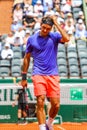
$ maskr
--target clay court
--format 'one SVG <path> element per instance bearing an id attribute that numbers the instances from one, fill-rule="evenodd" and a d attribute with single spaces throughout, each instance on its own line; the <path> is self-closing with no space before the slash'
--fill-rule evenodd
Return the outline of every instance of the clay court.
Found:
<path id="1" fill-rule="evenodd" d="M 7 124 L 9 123 L 6 123 L 2 124 L 1 122 L 0 126 L 0 130 L 40 130 L 38 128 L 38 124 L 36 123 L 32 123 L 25 125 L 9 124 L 11 123 Z M 72 123 L 68 122 L 66 123 L 62 123 L 61 125 L 55 124 L 54 126 L 54 130 L 87 130 L 87 123 L 83 122 L 84 123 Z"/>

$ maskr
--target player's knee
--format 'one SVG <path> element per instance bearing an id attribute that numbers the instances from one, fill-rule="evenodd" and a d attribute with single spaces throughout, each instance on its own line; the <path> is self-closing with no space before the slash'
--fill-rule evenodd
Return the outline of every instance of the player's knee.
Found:
<path id="1" fill-rule="evenodd" d="M 43 96 L 42 96 L 38 98 L 37 101 L 37 107 L 43 108 L 44 106 L 44 102 L 45 100 Z"/>
<path id="2" fill-rule="evenodd" d="M 37 107 L 38 109 L 43 108 L 44 108 L 44 102 L 40 101 L 39 101 L 37 105 Z"/>
<path id="3" fill-rule="evenodd" d="M 58 103 L 54 103 L 54 105 L 52 107 L 56 110 L 58 110 L 60 106 Z"/>

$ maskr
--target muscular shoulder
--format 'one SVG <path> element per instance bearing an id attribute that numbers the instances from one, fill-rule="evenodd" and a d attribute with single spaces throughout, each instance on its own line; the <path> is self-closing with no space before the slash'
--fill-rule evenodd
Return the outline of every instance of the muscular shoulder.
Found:
<path id="1" fill-rule="evenodd" d="M 27 43 L 32 46 L 32 45 L 36 43 L 38 35 L 37 33 L 34 34 L 29 37 L 29 38 Z"/>

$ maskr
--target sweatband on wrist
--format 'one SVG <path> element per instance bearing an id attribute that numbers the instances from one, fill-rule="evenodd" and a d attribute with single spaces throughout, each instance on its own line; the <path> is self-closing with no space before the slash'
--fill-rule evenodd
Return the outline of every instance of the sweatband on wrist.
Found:
<path id="1" fill-rule="evenodd" d="M 22 73 L 22 80 L 26 80 L 27 78 L 27 74 L 26 73 Z"/>

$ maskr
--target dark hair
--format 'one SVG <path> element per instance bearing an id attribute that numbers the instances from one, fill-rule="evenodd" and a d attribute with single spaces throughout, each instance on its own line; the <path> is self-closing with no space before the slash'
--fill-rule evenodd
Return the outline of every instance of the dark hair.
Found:
<path id="1" fill-rule="evenodd" d="M 47 24 L 51 26 L 53 26 L 54 22 L 53 22 L 52 18 L 51 18 L 47 16 L 48 17 L 43 17 L 42 20 L 41 24 Z"/>

